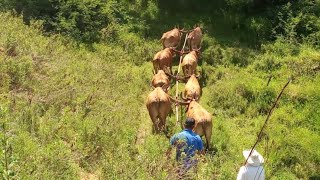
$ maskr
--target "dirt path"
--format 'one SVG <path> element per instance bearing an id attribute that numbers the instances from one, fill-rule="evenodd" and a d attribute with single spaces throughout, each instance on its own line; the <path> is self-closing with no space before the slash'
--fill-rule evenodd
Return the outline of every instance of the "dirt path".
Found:
<path id="1" fill-rule="evenodd" d="M 83 170 L 81 170 L 80 173 L 80 180 L 99 180 L 100 179 L 98 175 L 91 173 L 89 173 Z"/>
<path id="2" fill-rule="evenodd" d="M 145 140 L 148 135 L 152 134 L 152 125 L 153 125 L 148 113 L 147 108 L 144 106 L 143 105 L 140 109 L 140 125 L 137 134 L 135 144 L 138 145 L 144 144 Z"/>

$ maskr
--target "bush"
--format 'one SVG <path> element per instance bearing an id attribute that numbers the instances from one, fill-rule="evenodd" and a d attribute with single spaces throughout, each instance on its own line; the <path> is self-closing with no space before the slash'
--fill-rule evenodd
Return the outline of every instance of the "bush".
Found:
<path id="1" fill-rule="evenodd" d="M 244 114 L 246 110 L 248 102 L 249 101 L 243 97 L 249 97 L 249 91 L 244 88 L 246 87 L 242 84 L 235 84 L 233 85 L 228 83 L 228 84 L 217 83 L 209 90 L 211 93 L 210 98 L 208 102 L 208 105 L 216 109 L 217 112 L 222 111 L 223 114 L 228 116 L 229 117 L 233 117 L 241 115 L 239 114 Z"/>
<path id="2" fill-rule="evenodd" d="M 254 65 L 256 70 L 261 71 L 269 72 L 269 73 L 280 69 L 281 67 L 281 61 L 279 61 L 277 57 L 276 58 L 273 54 L 269 54 L 267 53 L 259 59 L 255 60 Z"/>

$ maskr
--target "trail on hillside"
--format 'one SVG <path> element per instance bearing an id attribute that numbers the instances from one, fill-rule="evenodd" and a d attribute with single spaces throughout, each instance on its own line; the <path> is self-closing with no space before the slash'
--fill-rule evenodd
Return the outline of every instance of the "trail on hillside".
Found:
<path id="1" fill-rule="evenodd" d="M 86 172 L 86 171 L 82 169 L 80 172 L 80 180 L 99 180 L 100 178 L 97 174 Z"/>
<path id="2" fill-rule="evenodd" d="M 140 123 L 136 137 L 135 144 L 138 145 L 144 144 L 145 140 L 148 135 L 152 134 L 152 124 L 153 126 L 151 119 L 150 121 L 149 115 L 147 109 L 144 104 L 143 104 L 140 109 Z"/>

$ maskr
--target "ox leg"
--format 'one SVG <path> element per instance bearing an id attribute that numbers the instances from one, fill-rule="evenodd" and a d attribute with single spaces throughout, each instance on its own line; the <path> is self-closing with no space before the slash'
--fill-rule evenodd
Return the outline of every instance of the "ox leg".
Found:
<path id="1" fill-rule="evenodd" d="M 164 121 L 161 117 L 159 120 L 159 131 L 163 131 L 164 133 L 165 129 L 165 118 Z"/>
<path id="2" fill-rule="evenodd" d="M 167 138 L 171 138 L 170 137 L 168 134 L 168 130 L 166 124 L 166 119 L 160 119 L 159 126 L 159 130 L 163 132 Z"/>
<path id="3" fill-rule="evenodd" d="M 152 61 L 155 73 L 156 75 L 157 71 L 158 73 L 159 67 L 158 59 L 156 59 Z"/>
<path id="4" fill-rule="evenodd" d="M 160 130 L 164 132 L 166 134 L 167 134 L 166 125 L 166 119 L 171 110 L 171 105 L 169 101 L 167 102 L 160 102 L 162 103 L 160 108 L 159 111 L 159 126 Z"/>
<path id="5" fill-rule="evenodd" d="M 150 116 L 153 123 L 153 133 L 154 131 L 157 135 L 160 131 L 158 122 L 158 118 L 156 117 Z"/>
<path id="6" fill-rule="evenodd" d="M 154 129 L 156 133 L 157 133 L 161 132 L 159 130 L 159 124 L 158 117 L 159 115 L 157 107 L 156 108 L 155 104 L 150 104 L 152 105 L 147 106 L 151 120 L 152 120 Z"/>
<path id="7" fill-rule="evenodd" d="M 209 126 L 209 123 L 205 130 L 206 145 L 206 150 L 209 150 L 211 137 L 212 133 L 212 125 L 210 124 Z"/>

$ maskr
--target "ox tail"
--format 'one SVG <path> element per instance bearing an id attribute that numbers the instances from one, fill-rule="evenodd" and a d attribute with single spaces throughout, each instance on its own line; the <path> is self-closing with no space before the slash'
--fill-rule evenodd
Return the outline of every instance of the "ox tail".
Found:
<path id="1" fill-rule="evenodd" d="M 158 99 L 158 101 L 154 102 L 155 108 L 157 111 L 157 116 L 155 118 L 154 124 L 156 131 L 156 133 L 160 133 L 161 132 L 160 121 L 160 111 L 161 103 Z"/>
<path id="2" fill-rule="evenodd" d="M 196 92 L 194 90 L 192 96 L 193 100 L 196 100 Z"/>
<path id="3" fill-rule="evenodd" d="M 187 75 L 191 76 L 193 74 L 192 69 L 192 65 L 188 64 L 186 64 L 185 67 L 185 75 Z"/>
<path id="4" fill-rule="evenodd" d="M 160 68 L 159 66 L 159 62 L 160 60 L 158 57 L 157 59 L 153 59 L 152 61 L 155 73 L 156 74 Z"/>
<path id="5" fill-rule="evenodd" d="M 196 91 L 194 90 L 192 94 L 192 99 L 198 102 L 199 100 L 199 96 L 198 96 Z"/>

